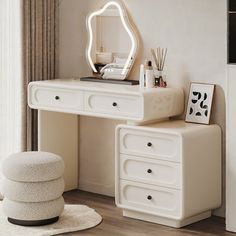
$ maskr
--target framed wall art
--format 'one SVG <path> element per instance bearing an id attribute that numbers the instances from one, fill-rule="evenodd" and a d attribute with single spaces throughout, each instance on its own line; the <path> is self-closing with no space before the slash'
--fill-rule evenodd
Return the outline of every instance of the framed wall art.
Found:
<path id="1" fill-rule="evenodd" d="M 214 92 L 215 85 L 211 84 L 191 83 L 188 102 L 187 111 L 185 121 L 188 122 L 205 124 L 209 124 L 210 120 L 211 111 L 212 103 Z"/>

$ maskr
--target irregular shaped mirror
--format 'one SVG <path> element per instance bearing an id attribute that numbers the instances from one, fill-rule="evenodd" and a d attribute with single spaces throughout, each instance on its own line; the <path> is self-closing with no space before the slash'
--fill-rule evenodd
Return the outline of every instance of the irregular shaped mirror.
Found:
<path id="1" fill-rule="evenodd" d="M 137 40 L 133 30 L 129 22 L 125 9 L 121 3 L 114 1 L 110 1 L 104 5 L 101 9 L 90 14 L 87 19 L 88 39 L 88 43 L 86 53 L 87 58 L 88 62 L 92 69 L 94 74 L 98 77 L 104 79 L 111 79 L 122 80 L 126 79 L 133 65 L 136 56 L 137 46 Z"/>

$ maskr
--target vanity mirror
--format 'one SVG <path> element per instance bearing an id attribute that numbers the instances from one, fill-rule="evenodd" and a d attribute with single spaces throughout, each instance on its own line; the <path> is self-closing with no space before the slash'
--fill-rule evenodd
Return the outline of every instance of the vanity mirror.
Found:
<path id="1" fill-rule="evenodd" d="M 109 1 L 99 10 L 91 13 L 87 18 L 88 42 L 86 52 L 87 61 L 93 72 L 94 77 L 90 77 L 82 78 L 82 80 L 99 80 L 103 82 L 113 82 L 120 81 L 121 83 L 127 81 L 127 77 L 132 67 L 136 57 L 138 43 L 136 36 L 130 24 L 124 7 L 122 3 L 117 1 Z"/>

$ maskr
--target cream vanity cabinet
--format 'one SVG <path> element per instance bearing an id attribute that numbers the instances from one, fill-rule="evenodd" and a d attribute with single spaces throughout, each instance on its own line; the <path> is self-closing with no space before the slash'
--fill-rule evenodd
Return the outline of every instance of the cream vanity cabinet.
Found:
<path id="1" fill-rule="evenodd" d="M 182 89 L 172 88 L 157 88 L 145 90 L 140 90 L 138 86 L 134 86 L 94 83 L 81 81 L 78 79 L 67 79 L 63 80 L 59 79 L 57 80 L 35 82 L 31 82 L 28 87 L 28 103 L 31 108 L 50 111 L 65 112 L 75 114 L 126 120 L 137 122 L 142 122 L 170 117 L 181 114 L 184 108 L 184 97 Z"/>
<path id="2" fill-rule="evenodd" d="M 129 217 L 167 225 L 174 227 L 180 227 L 211 216 L 211 210 L 221 206 L 221 129 L 216 125 L 202 125 L 186 123 L 183 121 L 170 121 L 166 122 L 144 126 L 137 126 L 121 125 L 117 127 L 116 134 L 116 203 L 118 207 L 123 208 L 123 215 Z"/>

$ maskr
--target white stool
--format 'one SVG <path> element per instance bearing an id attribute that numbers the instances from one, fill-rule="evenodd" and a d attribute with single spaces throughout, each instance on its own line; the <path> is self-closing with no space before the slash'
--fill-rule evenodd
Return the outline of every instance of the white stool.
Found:
<path id="1" fill-rule="evenodd" d="M 38 226 L 53 223 L 57 221 L 64 208 L 64 201 L 62 195 L 64 188 L 64 181 L 62 176 L 64 171 L 64 163 L 61 157 L 51 153 L 43 152 L 24 152 L 20 153 L 14 154 L 5 159 L 2 164 L 2 172 L 5 178 L 2 181 L 2 185 L 1 189 L 4 197 L 3 204 L 3 210 L 7 217 L 9 222 L 20 225 L 29 226 Z"/>

